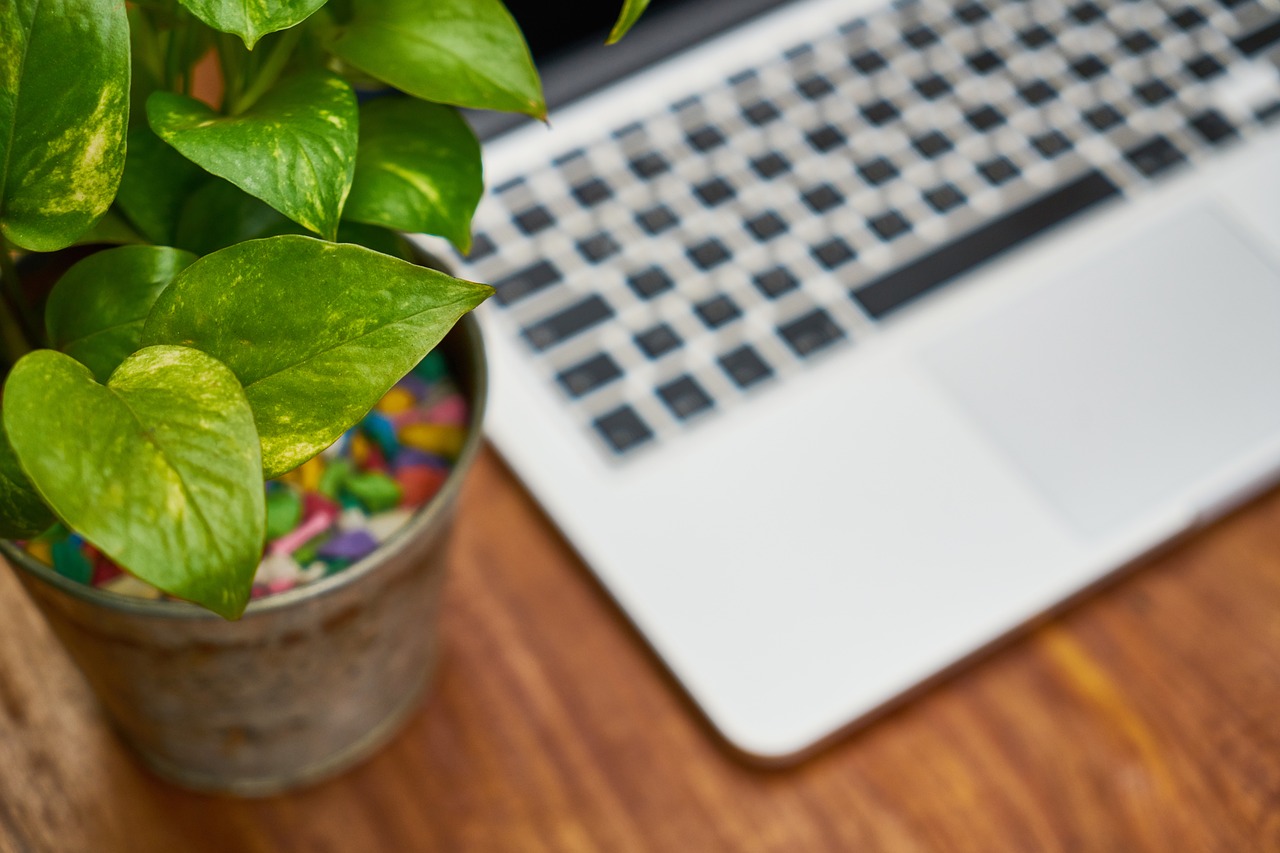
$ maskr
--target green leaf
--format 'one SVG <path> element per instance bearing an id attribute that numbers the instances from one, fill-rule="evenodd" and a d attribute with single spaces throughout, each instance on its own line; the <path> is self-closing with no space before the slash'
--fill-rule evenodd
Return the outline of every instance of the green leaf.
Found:
<path id="1" fill-rule="evenodd" d="M 154 92 L 147 104 L 149 122 L 156 134 L 198 165 L 236 185 L 311 230 L 332 240 L 353 178 L 357 141 L 358 110 L 354 92 L 342 78 L 328 72 L 308 72 L 285 80 L 243 114 L 224 117 L 196 99 L 169 92 Z"/>
<path id="2" fill-rule="evenodd" d="M 624 0 L 623 8 L 607 40 L 606 44 L 613 44 L 621 40 L 641 16 L 649 4 L 649 0 Z"/>
<path id="3" fill-rule="evenodd" d="M 0 5 L 0 231 L 18 246 L 37 251 L 52 251 L 69 245 L 105 212 L 114 196 L 123 165 L 130 75 L 128 27 L 124 3 L 119 0 L 4 0 Z"/>
<path id="4" fill-rule="evenodd" d="M 38 349 L 18 361 L 4 389 L 3 422 L 21 465 L 42 497 L 64 521 L 104 553 L 142 579 L 175 596 L 194 601 L 227 618 L 238 618 L 246 605 L 264 541 L 265 505 L 258 443 L 251 409 L 232 371 L 209 355 L 182 347 L 162 346 L 140 350 L 123 362 L 105 386 L 96 382 L 87 368 L 65 354 Z"/>
<path id="5" fill-rule="evenodd" d="M 180 0 L 183 6 L 205 23 L 217 30 L 238 35 L 250 50 L 264 34 L 290 28 L 306 19 L 324 4 L 326 0 L 242 0 Z"/>
<path id="6" fill-rule="evenodd" d="M 101 244 L 118 245 L 147 243 L 147 239 L 135 231 L 132 225 L 115 208 L 111 208 L 92 226 L 78 237 L 73 245 L 96 245 Z"/>
<path id="7" fill-rule="evenodd" d="M 42 532 L 57 520 L 52 512 L 36 492 L 30 481 L 21 468 L 6 435 L 0 430 L 0 538 L 31 538 Z"/>
<path id="8" fill-rule="evenodd" d="M 117 205 L 129 219 L 150 241 L 159 245 L 173 245 L 178 216 L 186 199 L 200 183 L 208 179 L 207 173 L 158 137 L 143 123 L 134 126 L 128 133 L 128 150 L 116 200 Z"/>
<path id="9" fill-rule="evenodd" d="M 261 200 L 253 197 L 234 185 L 220 178 L 206 175 L 206 182 L 188 196 L 178 217 L 173 244 L 202 256 L 243 241 L 288 233 L 305 233 L 305 229 L 287 218 Z"/>
<path id="10" fill-rule="evenodd" d="M 181 273 L 157 301 L 144 327 L 143 344 L 176 344 L 200 348 L 226 363 L 238 376 L 252 407 L 262 443 L 265 476 L 276 477 L 316 455 L 362 417 L 390 387 L 428 353 L 461 316 L 493 293 L 488 286 L 467 282 L 353 245 L 328 243 L 307 237 L 283 236 L 239 244 L 203 258 Z"/>
<path id="11" fill-rule="evenodd" d="M 539 78 L 517 24 L 499 0 L 354 0 L 354 15 L 329 46 L 332 52 L 353 66 L 409 94 L 430 101 L 464 107 L 519 112 L 543 119 L 547 112 Z"/>
<path id="12" fill-rule="evenodd" d="M 95 253 L 75 264 L 59 280 L 50 293 L 46 309 L 47 332 L 53 346 L 89 367 L 99 382 L 105 382 L 124 359 L 138 349 L 143 324 L 157 297 L 179 272 L 196 260 L 196 255 L 176 249 L 154 246 L 125 246 Z"/>
<path id="13" fill-rule="evenodd" d="M 346 219 L 412 232 L 420 232 L 447 237 L 465 255 L 471 241 L 470 222 L 483 191 L 480 146 L 466 122 L 451 108 L 407 98 L 384 97 L 363 104 L 360 110 L 360 139 L 354 180 L 343 215 Z"/>

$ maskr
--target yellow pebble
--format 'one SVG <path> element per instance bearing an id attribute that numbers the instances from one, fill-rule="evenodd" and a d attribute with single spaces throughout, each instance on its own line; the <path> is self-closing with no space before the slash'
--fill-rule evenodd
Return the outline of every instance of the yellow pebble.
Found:
<path id="1" fill-rule="evenodd" d="M 51 566 L 53 564 L 50 544 L 47 541 L 39 540 L 28 542 L 26 548 L 27 552 L 33 557 L 46 565 Z"/>
<path id="2" fill-rule="evenodd" d="M 452 458 L 459 454 L 466 437 L 466 430 L 454 425 L 419 423 L 403 425 L 398 434 L 401 444 L 426 452 Z"/>
<path id="3" fill-rule="evenodd" d="M 115 593 L 139 598 L 155 600 L 162 597 L 162 592 L 154 587 L 135 577 L 126 573 L 104 584 L 101 588 Z"/>
<path id="4" fill-rule="evenodd" d="M 413 396 L 408 390 L 398 387 L 393 387 L 385 394 L 375 408 L 380 412 L 387 415 L 395 415 L 408 411 L 414 407 L 415 401 Z"/>
<path id="5" fill-rule="evenodd" d="M 286 473 L 277 478 L 279 481 L 290 484 L 304 491 L 311 492 L 317 491 L 325 468 L 325 462 L 321 457 L 317 456 L 297 468 Z"/>
<path id="6" fill-rule="evenodd" d="M 371 448 L 369 439 L 362 433 L 358 432 L 350 437 L 349 451 L 351 460 L 357 465 L 362 465 L 368 460 Z"/>

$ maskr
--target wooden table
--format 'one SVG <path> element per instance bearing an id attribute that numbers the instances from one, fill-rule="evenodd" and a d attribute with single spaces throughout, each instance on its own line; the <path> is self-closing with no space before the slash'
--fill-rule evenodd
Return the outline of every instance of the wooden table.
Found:
<path id="1" fill-rule="evenodd" d="M 433 694 L 390 746 L 361 767 L 310 790 L 257 802 L 184 793 L 148 776 L 106 729 L 85 687 L 7 571 L 0 573 L 5 619 L 0 626 L 0 851 L 613 851 L 1015 850 L 1150 851 L 1280 851 L 1280 494 L 1273 494 L 1151 561 L 1126 578 L 799 767 L 776 772 L 746 767 L 721 746 L 499 459 L 487 452 L 473 472 L 464 500 L 443 627 L 448 654 Z"/>

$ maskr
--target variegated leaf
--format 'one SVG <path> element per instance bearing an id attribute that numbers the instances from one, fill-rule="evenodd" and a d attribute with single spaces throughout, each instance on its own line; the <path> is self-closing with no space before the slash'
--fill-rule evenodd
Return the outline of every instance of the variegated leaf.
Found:
<path id="1" fill-rule="evenodd" d="M 470 222 L 483 191 L 480 146 L 469 126 L 454 109 L 405 97 L 382 97 L 364 104 L 360 110 L 360 139 L 354 180 L 344 212 L 345 219 L 412 232 L 420 232 L 447 237 L 464 255 L 471 243 Z"/>
<path id="2" fill-rule="evenodd" d="M 147 100 L 149 123 L 158 136 L 202 168 L 233 183 L 310 230 L 333 240 L 354 173 L 357 144 L 358 109 L 353 90 L 342 78 L 327 72 L 307 72 L 284 80 L 243 114 L 223 117 L 198 100 L 175 93 L 156 92 Z"/>
<path id="3" fill-rule="evenodd" d="M 24 356 L 12 370 L 4 389 L 3 424 L 24 472 L 58 517 L 123 567 L 167 593 L 199 603 L 228 619 L 238 618 L 248 601 L 265 534 L 265 506 L 259 448 L 252 412 L 234 373 L 211 356 L 193 349 L 166 345 L 139 350 L 123 362 L 104 386 L 96 382 L 87 368 L 65 354 L 41 349 Z M 84 417 L 67 417 L 68 412 L 86 413 Z"/>
<path id="4" fill-rule="evenodd" d="M 51 251 L 70 245 L 107 210 L 122 173 L 129 102 L 129 35 L 124 3 L 119 0 L 5 0 L 0 3 L 0 231 L 15 244 L 35 251 Z"/>
<path id="5" fill-rule="evenodd" d="M 607 44 L 613 44 L 621 40 L 641 16 L 648 6 L 650 0 L 624 0 L 624 4 L 619 16 L 607 40 Z"/>
<path id="6" fill-rule="evenodd" d="M 303 21 L 325 4 L 326 0 L 180 0 L 181 4 L 207 24 L 217 30 L 238 35 L 250 50 L 264 34 L 289 28 Z"/>

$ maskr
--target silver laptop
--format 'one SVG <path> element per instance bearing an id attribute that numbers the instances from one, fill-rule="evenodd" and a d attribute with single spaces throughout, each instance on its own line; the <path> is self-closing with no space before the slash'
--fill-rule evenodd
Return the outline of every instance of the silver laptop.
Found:
<path id="1" fill-rule="evenodd" d="M 925 0 L 888 7 L 852 0 L 804 0 L 782 4 L 690 2 L 661 9 L 636 32 L 632 58 L 648 43 L 689 41 L 714 7 L 759 15 L 616 81 L 605 66 L 566 59 L 556 72 L 575 97 L 544 126 L 521 126 L 486 142 L 488 194 L 476 218 L 476 246 L 459 274 L 496 284 L 497 296 L 480 311 L 493 362 L 491 439 L 715 726 L 743 753 L 774 762 L 796 757 L 869 717 L 1178 533 L 1206 522 L 1276 479 L 1280 451 L 1280 7 L 1274 0 Z"/>

